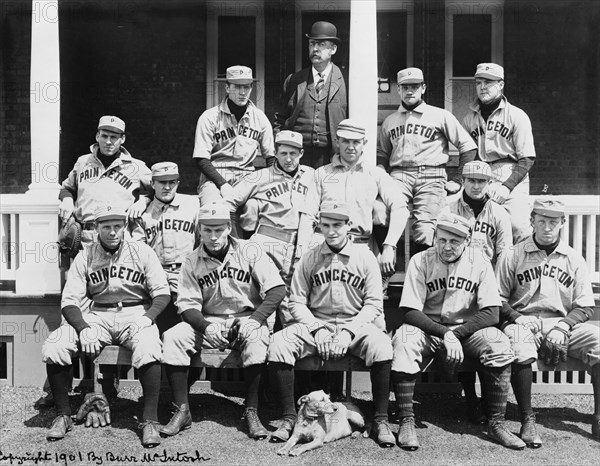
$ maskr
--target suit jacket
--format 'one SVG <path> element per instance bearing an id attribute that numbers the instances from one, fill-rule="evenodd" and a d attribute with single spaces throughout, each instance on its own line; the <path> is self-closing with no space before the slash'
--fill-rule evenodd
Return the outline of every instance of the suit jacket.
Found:
<path id="1" fill-rule="evenodd" d="M 312 95 L 316 103 L 316 94 L 311 66 L 289 75 L 284 82 L 280 110 L 275 115 L 274 133 L 284 130 L 298 130 L 295 125 L 300 111 L 303 105 L 303 99 L 307 98 L 307 94 Z M 327 115 L 329 123 L 333 153 L 337 152 L 337 147 L 335 133 L 340 122 L 347 117 L 348 100 L 347 85 L 348 80 L 346 74 L 334 63 L 326 85 L 328 89 L 327 102 Z"/>

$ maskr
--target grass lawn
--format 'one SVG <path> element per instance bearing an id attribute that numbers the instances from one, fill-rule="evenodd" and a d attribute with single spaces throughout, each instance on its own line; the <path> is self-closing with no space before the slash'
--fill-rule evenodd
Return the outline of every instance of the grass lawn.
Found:
<path id="1" fill-rule="evenodd" d="M 45 432 L 54 416 L 54 409 L 38 411 L 31 406 L 42 393 L 39 388 L 2 387 L 0 391 L 2 408 L 0 422 L 0 464 L 11 464 L 10 455 L 14 455 L 12 464 L 34 464 L 34 456 L 42 464 L 76 465 L 81 464 L 116 465 L 140 463 L 153 464 L 336 464 L 346 465 L 383 464 L 535 464 L 597 464 L 600 457 L 600 443 L 590 437 L 590 425 L 593 402 L 591 395 L 533 395 L 533 402 L 537 412 L 539 429 L 545 445 L 539 450 L 510 451 L 486 439 L 484 427 L 469 424 L 463 418 L 463 400 L 460 396 L 443 394 L 416 394 L 416 408 L 421 448 L 415 452 L 406 452 L 398 448 L 380 449 L 372 439 L 347 438 L 296 458 L 282 458 L 276 455 L 279 444 L 251 440 L 245 434 L 245 423 L 242 419 L 242 398 L 194 388 L 190 398 L 194 423 L 191 429 L 171 438 L 164 439 L 160 447 L 148 450 L 141 446 L 137 425 L 139 388 L 121 388 L 118 399 L 111 401 L 113 423 L 111 427 L 95 429 L 77 425 L 62 441 L 50 443 L 45 440 Z M 354 400 L 368 417 L 371 410 L 368 393 L 354 392 Z M 160 422 L 166 423 L 170 416 L 169 394 L 165 394 L 159 409 Z M 261 409 L 260 415 L 265 425 L 277 418 L 276 408 L 270 404 Z M 516 406 L 512 398 L 508 410 L 509 427 L 514 432 L 518 431 Z M 77 395 L 70 398 L 74 410 L 80 405 L 83 396 Z M 391 426 L 396 432 L 397 423 Z"/>

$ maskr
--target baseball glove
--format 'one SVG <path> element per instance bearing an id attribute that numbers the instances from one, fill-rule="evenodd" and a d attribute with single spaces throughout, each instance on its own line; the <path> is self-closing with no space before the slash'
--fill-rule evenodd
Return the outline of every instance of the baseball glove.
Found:
<path id="1" fill-rule="evenodd" d="M 111 423 L 110 410 L 109 404 L 106 396 L 102 393 L 87 393 L 83 402 L 78 411 L 75 419 L 79 424 L 85 420 L 85 427 L 92 427 L 96 428 L 100 426 L 104 427 Z"/>
<path id="2" fill-rule="evenodd" d="M 59 231 L 58 242 L 59 249 L 61 254 L 70 258 L 74 258 L 81 248 L 81 234 L 82 230 L 81 226 L 72 215 Z"/>
<path id="3" fill-rule="evenodd" d="M 565 342 L 562 344 L 555 344 L 547 340 L 548 333 L 541 343 L 539 350 L 538 349 L 539 358 L 543 360 L 546 365 L 555 366 L 560 362 L 566 362 L 570 335 L 563 329 L 559 327 L 555 327 L 550 331 L 555 330 L 559 331 L 565 335 Z"/>

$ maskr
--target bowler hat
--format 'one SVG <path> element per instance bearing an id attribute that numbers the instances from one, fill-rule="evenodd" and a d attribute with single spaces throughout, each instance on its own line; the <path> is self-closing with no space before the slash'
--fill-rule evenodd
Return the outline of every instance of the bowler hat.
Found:
<path id="1" fill-rule="evenodd" d="M 337 36 L 337 28 L 331 23 L 323 21 L 318 21 L 313 24 L 310 33 L 305 35 L 310 39 L 317 40 L 329 40 L 339 45 L 341 41 Z"/>

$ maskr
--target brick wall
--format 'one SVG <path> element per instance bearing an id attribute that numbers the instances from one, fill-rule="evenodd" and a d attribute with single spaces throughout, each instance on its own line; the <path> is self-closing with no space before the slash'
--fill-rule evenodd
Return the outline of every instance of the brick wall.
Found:
<path id="1" fill-rule="evenodd" d="M 78 156 L 87 153 L 88 148 L 94 141 L 98 118 L 104 114 L 114 114 L 124 119 L 127 125 L 127 140 L 125 145 L 134 157 L 141 158 L 149 166 L 155 162 L 168 159 L 179 163 L 182 176 L 181 193 L 195 193 L 197 182 L 197 171 L 191 157 L 194 145 L 194 135 L 197 118 L 205 110 L 206 16 L 203 3 L 191 0 L 151 1 L 146 0 L 108 1 L 86 3 L 60 1 L 61 78 L 62 82 L 60 176 L 63 180 Z"/>
<path id="2" fill-rule="evenodd" d="M 30 82 L 31 16 L 31 2 L 3 2 L 0 8 L 0 29 L 1 33 L 0 58 L 1 69 L 0 94 L 0 193 L 24 193 L 31 182 L 30 143 Z"/>
<path id="3" fill-rule="evenodd" d="M 599 148 L 600 139 L 599 94 L 600 74 L 599 51 L 597 41 L 600 34 L 600 3 L 591 1 L 562 1 L 558 2 L 507 0 L 504 14 L 506 93 L 508 99 L 527 113 L 532 122 L 537 154 L 537 160 L 531 174 L 531 194 L 539 194 L 545 183 L 552 194 L 599 194 L 600 165 Z"/>

